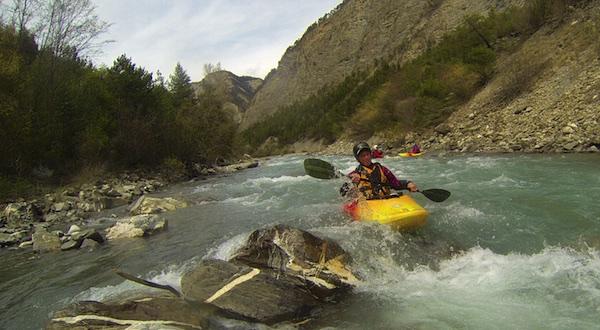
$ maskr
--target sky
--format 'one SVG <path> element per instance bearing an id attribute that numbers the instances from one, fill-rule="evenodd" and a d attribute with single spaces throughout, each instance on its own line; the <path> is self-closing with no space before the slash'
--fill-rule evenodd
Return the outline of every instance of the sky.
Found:
<path id="1" fill-rule="evenodd" d="M 222 68 L 240 76 L 245 75 L 263 78 L 271 69 L 276 68 L 279 60 L 289 46 L 303 34 L 308 26 L 337 6 L 343 0 L 136 0 L 93 0 L 100 19 L 112 24 L 107 33 L 101 36 L 101 40 L 114 40 L 102 47 L 102 53 L 93 57 L 93 61 L 98 65 L 111 66 L 114 60 L 122 54 L 126 54 L 136 64 L 151 72 L 160 71 L 166 79 L 173 71 L 178 61 L 194 82 L 203 78 L 203 67 L 205 63 L 220 63 Z"/>

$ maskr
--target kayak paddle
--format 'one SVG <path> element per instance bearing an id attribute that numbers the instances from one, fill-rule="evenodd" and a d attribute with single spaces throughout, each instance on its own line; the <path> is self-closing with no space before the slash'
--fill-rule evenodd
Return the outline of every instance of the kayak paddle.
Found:
<path id="1" fill-rule="evenodd" d="M 304 168 L 307 175 L 320 179 L 332 179 L 337 178 L 345 176 L 338 171 L 337 171 L 334 166 L 330 163 L 320 159 L 310 158 L 304 159 Z M 451 193 L 447 190 L 434 188 L 435 189 L 420 190 L 416 191 L 422 194 L 427 198 L 435 202 L 442 202 L 450 197 Z"/>
<path id="2" fill-rule="evenodd" d="M 312 177 L 323 179 L 331 179 L 340 177 L 340 176 L 335 169 L 333 165 L 328 162 L 318 159 L 313 158 L 309 158 L 304 160 L 304 167 L 306 174 Z"/>
<path id="3" fill-rule="evenodd" d="M 434 189 L 421 190 L 417 190 L 417 192 L 419 192 L 432 201 L 437 202 L 442 202 L 446 200 L 452 194 L 448 191 L 443 189 L 438 189 L 434 188 Z"/>

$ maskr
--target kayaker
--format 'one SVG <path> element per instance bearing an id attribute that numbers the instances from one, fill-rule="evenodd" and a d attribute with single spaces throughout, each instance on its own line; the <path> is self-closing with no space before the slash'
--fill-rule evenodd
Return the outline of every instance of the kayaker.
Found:
<path id="1" fill-rule="evenodd" d="M 375 159 L 382 158 L 384 157 L 384 153 L 383 152 L 378 145 L 374 145 L 374 147 L 372 153 L 372 158 Z"/>
<path id="2" fill-rule="evenodd" d="M 386 167 L 376 162 L 372 162 L 372 151 L 369 145 L 365 142 L 360 142 L 353 147 L 353 155 L 359 163 L 355 170 L 348 174 L 348 177 L 351 178 L 355 189 L 359 191 L 368 199 L 376 199 L 385 198 L 391 195 L 391 189 L 400 190 L 407 189 L 412 192 L 418 191 L 417 185 L 411 181 L 405 180 L 398 180 L 394 174 Z M 341 191 L 343 195 L 347 194 L 349 189 L 342 187 Z"/>
<path id="3" fill-rule="evenodd" d="M 409 152 L 412 154 L 416 154 L 421 153 L 421 150 L 418 144 L 416 142 L 412 147 L 411 151 Z"/>

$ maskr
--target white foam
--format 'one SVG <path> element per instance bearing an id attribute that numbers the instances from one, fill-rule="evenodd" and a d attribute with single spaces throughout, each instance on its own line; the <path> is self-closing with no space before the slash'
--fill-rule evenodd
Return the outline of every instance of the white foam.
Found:
<path id="1" fill-rule="evenodd" d="M 311 177 L 307 175 L 302 176 L 291 176 L 269 177 L 262 177 L 248 180 L 241 184 L 248 185 L 246 184 L 255 185 L 267 184 L 278 183 L 276 184 L 285 183 L 292 183 L 305 181 L 311 179 Z"/>
<path id="2" fill-rule="evenodd" d="M 206 255 L 203 259 L 215 259 L 226 260 L 230 259 L 233 255 L 239 248 L 245 244 L 249 236 L 249 233 L 243 233 L 230 238 L 223 242 L 217 246 L 209 250 Z"/>
<path id="3" fill-rule="evenodd" d="M 571 309 L 595 309 L 600 311 L 600 255 L 597 250 L 577 251 L 569 248 L 549 247 L 539 253 L 531 255 L 515 254 L 501 255 L 480 247 L 475 247 L 460 255 L 440 263 L 440 270 L 436 271 L 424 266 L 408 271 L 403 265 L 393 262 L 390 258 L 376 257 L 371 265 L 360 265 L 365 280 L 356 290 L 375 294 L 379 298 L 406 301 L 411 301 L 417 305 L 445 306 L 446 313 L 484 304 L 478 307 L 486 313 L 495 313 L 494 309 L 505 309 L 513 313 L 517 313 L 521 305 L 539 309 L 538 317 L 553 313 L 553 306 L 564 311 Z M 377 267 L 378 271 L 368 271 L 372 267 Z M 423 315 L 429 308 L 418 313 Z"/>
<path id="4" fill-rule="evenodd" d="M 156 289 L 126 280 L 117 285 L 101 287 L 93 287 L 80 293 L 71 299 L 70 302 L 73 302 L 85 300 L 104 301 L 116 299 L 132 296 L 139 294 L 158 292 L 164 292 L 164 290 Z M 144 275 L 131 274 L 158 284 L 169 285 L 180 291 L 181 289 L 181 278 L 184 272 L 188 269 L 188 265 L 172 265 L 158 272 L 154 271 Z"/>

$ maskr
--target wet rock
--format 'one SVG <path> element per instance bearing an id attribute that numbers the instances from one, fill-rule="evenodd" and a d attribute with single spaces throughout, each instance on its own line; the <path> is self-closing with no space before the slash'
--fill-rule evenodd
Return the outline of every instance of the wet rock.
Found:
<path id="1" fill-rule="evenodd" d="M 179 201 L 173 198 L 154 198 L 145 196 L 141 196 L 130 208 L 130 215 L 153 214 L 160 213 L 168 211 L 172 211 L 178 208 L 182 208 L 187 207 L 187 202 Z"/>
<path id="2" fill-rule="evenodd" d="M 157 232 L 167 229 L 167 220 L 164 219 L 156 215 L 143 214 L 119 220 L 114 226 L 108 229 L 106 237 L 110 240 L 124 238 L 131 238 L 151 235 Z"/>
<path id="3" fill-rule="evenodd" d="M 79 226 L 75 225 L 71 225 L 67 233 L 68 235 L 72 235 L 73 233 L 81 231 L 81 228 Z"/>
<path id="4" fill-rule="evenodd" d="M 33 241 L 29 240 L 31 241 L 26 241 L 21 243 L 19 246 L 19 248 L 23 249 L 25 248 L 32 247 L 33 245 Z"/>
<path id="5" fill-rule="evenodd" d="M 32 236 L 33 246 L 34 251 L 42 252 L 46 252 L 57 251 L 61 249 L 61 244 L 60 240 L 58 236 L 48 232 L 44 227 L 38 226 Z"/>
<path id="6" fill-rule="evenodd" d="M 19 239 L 12 234 L 2 233 L 0 233 L 0 247 L 11 246 L 16 244 L 19 243 Z"/>
<path id="7" fill-rule="evenodd" d="M 75 329 L 195 329 L 209 328 L 207 319 L 219 314 L 215 307 L 205 304 L 191 304 L 182 299 L 166 297 L 152 297 L 147 299 L 131 300 L 113 304 L 90 301 L 84 301 L 76 303 L 61 311 L 55 313 L 46 328 L 50 330 Z"/>
<path id="8" fill-rule="evenodd" d="M 84 240 L 85 239 L 90 239 L 95 241 L 101 244 L 104 242 L 104 239 L 100 233 L 94 229 L 86 229 L 81 231 L 77 232 L 71 234 L 71 240 L 75 240 L 80 242 Z"/>
<path id="9" fill-rule="evenodd" d="M 216 166 L 214 170 L 218 173 L 226 174 L 235 172 L 240 170 L 258 167 L 259 163 L 255 161 L 252 161 L 248 162 L 244 162 L 236 164 L 234 164 L 226 166 Z"/>
<path id="10" fill-rule="evenodd" d="M 96 241 L 95 240 L 86 238 L 86 239 L 83 240 L 81 245 L 80 248 L 81 249 L 93 250 L 100 246 L 101 244 Z"/>
<path id="11" fill-rule="evenodd" d="M 172 327 L 215 327 L 214 316 L 221 320 L 223 316 L 239 320 L 273 324 L 289 321 L 298 321 L 313 317 L 323 307 L 342 297 L 343 288 L 351 288 L 346 282 L 356 279 L 344 262 L 349 258 L 337 243 L 288 226 L 277 226 L 252 232 L 246 244 L 231 261 L 215 260 L 205 260 L 184 274 L 181 280 L 182 298 L 150 297 L 129 298 L 122 302 L 107 304 L 87 301 L 74 304 L 54 314 L 47 329 L 98 328 L 155 328 L 166 329 Z M 129 276 L 120 275 L 137 283 L 165 289 L 165 286 Z M 322 276 L 312 271 L 327 274 Z M 151 214 L 144 217 L 158 217 Z M 317 282 L 313 278 L 323 278 Z M 211 317 L 209 325 L 205 322 Z M 242 264 L 248 260 L 251 264 Z"/>
<path id="12" fill-rule="evenodd" d="M 270 228 L 258 230 L 251 234 L 246 244 L 238 250 L 231 260 L 258 267 L 265 267 L 294 273 L 314 282 L 316 285 L 332 289 L 358 283 L 348 264 L 351 258 L 336 242 L 325 238 L 320 238 L 308 232 L 295 228 L 283 225 L 279 225 Z"/>
<path id="13" fill-rule="evenodd" d="M 73 240 L 69 240 L 67 241 L 61 245 L 61 250 L 64 251 L 70 250 L 73 249 L 78 249 L 81 245 L 81 241 Z"/>
<path id="14" fill-rule="evenodd" d="M 185 298 L 189 300 L 202 301 L 213 305 L 234 315 L 238 315 L 245 319 L 268 324 L 303 318 L 322 303 L 310 291 L 307 282 L 298 277 L 268 269 L 262 269 L 254 268 L 243 265 L 237 265 L 221 260 L 205 260 L 193 270 L 185 274 L 182 279 L 182 290 Z"/>

